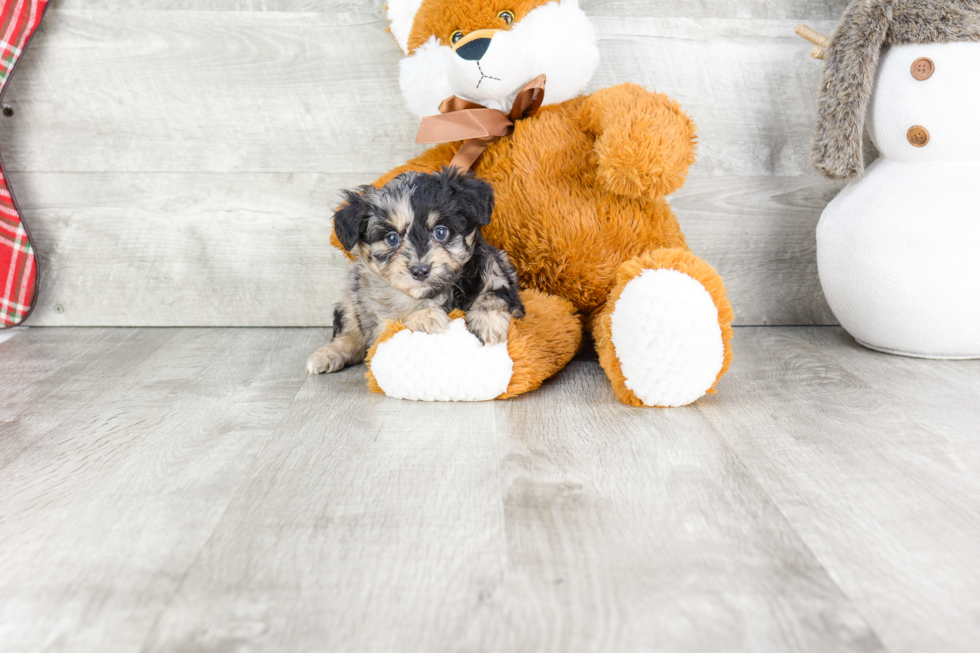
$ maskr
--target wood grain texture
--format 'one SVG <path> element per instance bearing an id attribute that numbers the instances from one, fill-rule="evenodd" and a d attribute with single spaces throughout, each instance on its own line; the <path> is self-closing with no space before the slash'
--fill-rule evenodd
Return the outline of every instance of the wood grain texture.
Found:
<path id="1" fill-rule="evenodd" d="M 0 343 L 1 343 L 14 337 L 20 333 L 20 327 L 16 327 L 0 331 Z"/>
<path id="2" fill-rule="evenodd" d="M 636 0 L 580 0 L 580 4 L 590 15 L 601 16 L 674 17 L 760 19 L 777 19 L 838 20 L 851 0 Z"/>
<path id="3" fill-rule="evenodd" d="M 591 15 L 605 15 L 663 17 L 670 16 L 748 18 L 779 18 L 836 20 L 841 16 L 849 0 L 673 0 L 580 0 L 581 7 Z M 88 9 L 120 11 L 131 10 L 148 10 L 215 11 L 348 13 L 369 16 L 374 19 L 383 14 L 386 0 L 58 0 L 59 6 L 71 10 Z"/>
<path id="4" fill-rule="evenodd" d="M 327 335 L 320 329 L 32 329 L 0 346 L 0 379 L 13 378 L 26 361 L 74 360 L 72 374 L 54 375 L 46 365 L 14 384 L 0 384 L 0 406 L 26 391 L 35 401 L 16 403 L 0 428 L 4 438 L 16 427 L 32 444 L 0 454 L 0 651 L 128 651 L 550 651 L 970 651 L 976 637 L 978 562 L 972 546 L 980 532 L 980 453 L 974 443 L 980 408 L 964 400 L 980 392 L 980 364 L 904 360 L 861 350 L 838 329 L 736 329 L 737 361 L 716 395 L 686 409 L 638 410 L 618 404 L 596 362 L 576 362 L 540 390 L 513 401 L 477 404 L 426 404 L 393 400 L 368 393 L 360 366 L 332 376 L 304 377 L 303 361 Z"/>
<path id="5" fill-rule="evenodd" d="M 498 581 L 506 558 L 492 404 L 414 404 L 367 394 L 362 368 L 351 368 L 337 375 L 310 378 L 261 456 L 270 464 L 252 472 L 252 478 L 240 491 L 148 638 L 145 651 L 222 650 L 240 648 L 255 651 L 435 651 L 451 649 L 476 608 Z"/>
<path id="6" fill-rule="evenodd" d="M 131 372 L 142 364 L 146 358 L 164 346 L 174 334 L 170 332 L 152 331 L 78 330 L 63 338 L 47 338 L 33 330 L 22 334 L 16 343 L 12 343 L 3 350 L 3 394 L 0 427 L 0 468 L 5 467 L 60 424 L 74 416 L 79 409 L 99 400 L 102 395 L 113 387 L 116 377 L 104 374 L 106 357 L 116 358 L 114 370 L 117 374 Z"/>
<path id="7" fill-rule="evenodd" d="M 330 223 L 326 207 L 337 203 L 337 188 L 354 185 L 353 176 L 304 174 L 134 175 L 54 173 L 34 176 L 19 195 L 42 257 L 45 286 L 32 325 L 97 325 L 304 326 L 332 324 L 332 305 L 347 261 L 329 243 Z"/>
<path id="8" fill-rule="evenodd" d="M 375 20 L 384 13 L 385 0 L 58 0 L 60 6 L 67 10 L 152 11 L 247 12 L 292 12 L 363 16 L 367 20 Z"/>
<path id="9" fill-rule="evenodd" d="M 766 497 L 734 454 L 698 411 L 636 410 L 620 405 L 594 363 L 576 362 L 541 392 L 517 401 L 496 403 L 501 478 L 509 561 L 501 582 L 475 616 L 461 650 L 526 651 L 881 651 L 879 639 Z"/>
<path id="10" fill-rule="evenodd" d="M 6 97 L 16 113 L 1 122 L 5 162 L 11 173 L 65 171 L 94 172 L 358 172 L 368 176 L 389 170 L 421 150 L 414 142 L 418 121 L 403 106 L 397 79 L 400 54 L 381 20 L 351 23 L 348 13 L 59 10 L 52 8 Z M 793 29 L 796 19 L 668 18 L 598 16 L 593 19 L 600 33 L 601 63 L 590 90 L 629 81 L 676 96 L 699 125 L 700 144 L 696 175 L 810 175 L 810 134 L 821 70 Z M 827 31 L 832 23 L 818 20 L 813 26 Z"/>
<path id="11" fill-rule="evenodd" d="M 40 306 L 31 319 L 34 325 L 305 326 L 328 324 L 343 260 L 327 250 L 322 226 L 339 189 L 368 181 L 415 154 L 416 119 L 403 108 L 397 82 L 399 51 L 383 28 L 380 0 L 312 3 L 301 0 L 95 0 L 54 2 L 6 97 L 15 115 L 0 119 L 0 140 L 9 175 L 39 244 L 42 266 Z M 822 209 L 839 188 L 814 175 L 807 159 L 819 69 L 791 28 L 802 19 L 828 32 L 842 8 L 840 0 L 782 3 L 766 0 L 671 2 L 595 0 L 583 6 L 592 13 L 601 37 L 602 62 L 592 89 L 631 80 L 678 97 L 699 123 L 700 153 L 687 187 L 673 199 L 692 247 L 726 277 L 738 324 L 832 324 L 836 321 L 825 302 L 816 275 L 813 228 Z"/>
<path id="12" fill-rule="evenodd" d="M 73 325 L 328 326 L 347 261 L 328 244 L 329 224 L 326 208 L 337 201 L 337 188 L 357 185 L 357 175 L 270 174 L 144 175 L 50 173 L 27 176 L 18 194 L 42 257 L 44 289 L 31 324 L 54 326 Z M 821 208 L 838 187 L 816 178 L 733 178 L 694 178 L 673 200 L 692 248 L 717 268 L 726 280 L 739 324 L 832 323 L 835 319 L 824 301 L 816 271 L 814 230 Z"/>
<path id="13" fill-rule="evenodd" d="M 891 652 L 973 651 L 980 636 L 980 453 L 978 441 L 980 418 L 980 361 L 941 362 L 889 356 L 866 350 L 839 329 L 740 330 L 738 364 L 740 383 L 731 383 L 721 401 L 702 411 L 725 439 L 841 588 L 852 598 Z"/>
<path id="14" fill-rule="evenodd" d="M 0 425 L 0 440 L 30 441 L 29 448 L 0 450 L 0 647 L 5 651 L 138 651 L 159 614 L 181 584 L 181 578 L 212 533 L 283 412 L 305 380 L 301 363 L 323 337 L 322 332 L 216 331 L 38 331 L 1 345 L 0 406 L 26 391 L 37 398 Z M 19 355 L 60 353 L 70 359 L 78 339 L 89 344 L 84 360 L 93 352 L 102 355 L 97 370 L 61 378 L 60 386 L 45 395 L 43 384 L 19 377 Z"/>

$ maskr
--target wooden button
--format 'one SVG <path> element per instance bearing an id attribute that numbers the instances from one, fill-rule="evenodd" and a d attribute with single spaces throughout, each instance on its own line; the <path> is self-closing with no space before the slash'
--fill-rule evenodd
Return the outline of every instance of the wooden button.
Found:
<path id="1" fill-rule="evenodd" d="M 918 148 L 926 146 L 930 140 L 930 135 L 927 129 L 921 126 L 912 126 L 907 133 L 907 138 L 910 144 Z"/>
<path id="2" fill-rule="evenodd" d="M 935 64 L 931 59 L 923 57 L 918 59 L 912 64 L 911 73 L 914 79 L 921 81 L 929 79 L 933 74 L 935 70 Z"/>

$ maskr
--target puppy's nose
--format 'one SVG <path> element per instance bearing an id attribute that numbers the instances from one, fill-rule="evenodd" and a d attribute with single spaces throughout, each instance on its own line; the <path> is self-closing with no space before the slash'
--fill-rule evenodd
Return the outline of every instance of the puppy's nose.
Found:
<path id="1" fill-rule="evenodd" d="M 417 281 L 423 281 L 429 276 L 431 269 L 430 265 L 427 264 L 423 265 L 418 265 L 412 266 L 409 270 L 413 278 Z"/>
<path id="2" fill-rule="evenodd" d="M 465 60 L 476 61 L 481 59 L 488 49 L 491 43 L 491 38 L 478 38 L 464 44 L 456 50 L 456 54 Z"/>

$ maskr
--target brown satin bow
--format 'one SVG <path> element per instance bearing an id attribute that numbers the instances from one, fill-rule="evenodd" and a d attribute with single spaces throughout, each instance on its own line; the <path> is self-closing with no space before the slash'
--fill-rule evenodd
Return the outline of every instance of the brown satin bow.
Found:
<path id="1" fill-rule="evenodd" d="M 449 164 L 468 171 L 492 142 L 513 132 L 515 121 L 535 115 L 543 101 L 546 76 L 541 75 L 524 86 L 519 92 L 509 114 L 462 99 L 454 95 L 442 102 L 439 108 L 441 114 L 423 118 L 416 138 L 417 143 L 433 144 L 464 140 L 463 145 Z"/>

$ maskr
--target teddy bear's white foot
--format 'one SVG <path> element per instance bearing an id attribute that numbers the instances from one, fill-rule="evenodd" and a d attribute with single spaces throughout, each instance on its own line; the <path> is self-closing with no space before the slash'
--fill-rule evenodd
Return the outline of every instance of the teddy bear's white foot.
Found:
<path id="1" fill-rule="evenodd" d="M 672 269 L 645 269 L 626 284 L 614 305 L 608 324 L 609 334 L 626 388 L 646 406 L 671 407 L 688 405 L 705 395 L 715 384 L 725 364 L 726 351 L 719 311 L 711 295 L 702 283 L 688 274 Z"/>
<path id="2" fill-rule="evenodd" d="M 496 345 L 484 346 L 477 337 L 468 331 L 463 318 L 457 318 L 450 323 L 447 332 L 434 334 L 404 329 L 378 344 L 370 359 L 370 370 L 379 389 L 390 397 L 421 401 L 482 401 L 494 399 L 507 391 L 513 372 L 513 363 L 509 355 L 506 342 Z"/>
<path id="3" fill-rule="evenodd" d="M 582 324 L 575 307 L 570 301 L 526 288 L 521 294 L 526 316 L 510 323 L 506 341 L 493 345 L 485 345 L 467 328 L 463 311 L 455 311 L 449 315 L 451 322 L 446 333 L 431 334 L 411 331 L 401 323 L 389 324 L 368 354 L 368 384 L 372 391 L 403 399 L 431 401 L 478 401 L 513 398 L 536 389 L 546 380 L 561 370 L 575 355 L 581 342 Z"/>

